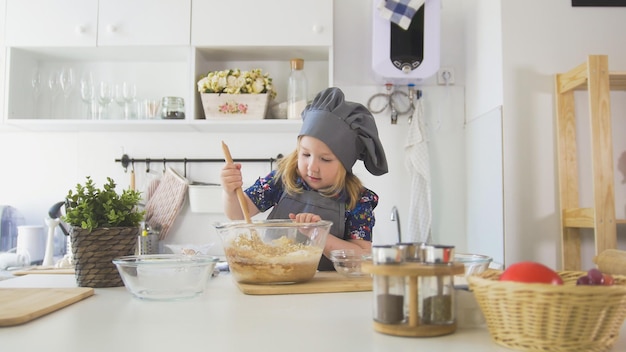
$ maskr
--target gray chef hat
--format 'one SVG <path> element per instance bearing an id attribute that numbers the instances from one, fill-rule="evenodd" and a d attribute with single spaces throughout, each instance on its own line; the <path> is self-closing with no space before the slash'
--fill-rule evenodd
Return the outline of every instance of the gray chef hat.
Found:
<path id="1" fill-rule="evenodd" d="M 387 162 L 384 150 L 379 138 L 376 124 L 374 118 L 369 110 L 360 103 L 345 101 L 343 92 L 338 88 L 332 87 L 321 91 L 302 113 L 303 125 L 298 136 L 306 135 L 314 137 L 325 143 L 338 158 L 348 172 L 351 172 L 356 160 L 362 160 L 367 170 L 374 175 L 381 175 L 388 172 Z"/>

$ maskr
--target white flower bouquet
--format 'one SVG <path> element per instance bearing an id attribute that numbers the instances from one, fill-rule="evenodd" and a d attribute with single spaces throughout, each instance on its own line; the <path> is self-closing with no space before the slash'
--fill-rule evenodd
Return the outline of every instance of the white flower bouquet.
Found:
<path id="1" fill-rule="evenodd" d="M 230 69 L 221 71 L 212 71 L 198 80 L 198 91 L 201 95 L 206 120 L 207 119 L 235 118 L 244 119 L 265 118 L 270 100 L 276 97 L 276 93 L 273 88 L 272 80 L 267 73 L 263 73 L 261 69 L 253 69 L 249 71 L 243 71 L 239 69 Z"/>
<path id="2" fill-rule="evenodd" d="M 199 79 L 197 83 L 199 93 L 210 93 L 245 94 L 261 94 L 268 93 L 272 99 L 277 95 L 273 88 L 272 81 L 268 73 L 263 73 L 261 69 L 253 69 L 249 71 L 243 71 L 239 69 L 230 69 L 221 71 L 211 71 L 205 76 Z"/>

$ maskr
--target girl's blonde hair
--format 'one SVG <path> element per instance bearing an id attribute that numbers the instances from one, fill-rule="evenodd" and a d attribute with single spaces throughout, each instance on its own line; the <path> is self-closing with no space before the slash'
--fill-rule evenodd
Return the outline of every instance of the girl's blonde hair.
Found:
<path id="1" fill-rule="evenodd" d="M 319 193 L 326 197 L 332 198 L 338 195 L 345 189 L 347 199 L 347 210 L 354 209 L 360 198 L 363 186 L 358 177 L 351 173 L 348 173 L 342 164 L 335 180 L 334 179 L 333 185 L 327 188 L 318 190 Z M 289 194 L 303 193 L 303 187 L 296 182 L 299 176 L 298 171 L 298 156 L 300 149 L 299 142 L 296 150 L 281 159 L 277 163 L 277 170 L 276 177 L 283 183 L 285 191 Z"/>

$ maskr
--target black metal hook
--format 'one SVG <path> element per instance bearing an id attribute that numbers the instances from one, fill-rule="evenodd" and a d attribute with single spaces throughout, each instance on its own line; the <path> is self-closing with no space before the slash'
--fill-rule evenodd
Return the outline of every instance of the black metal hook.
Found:
<path id="1" fill-rule="evenodd" d="M 124 169 L 124 172 L 127 172 L 127 170 L 129 163 L 129 156 L 127 154 L 123 154 L 122 159 L 121 157 L 121 162 Z"/>

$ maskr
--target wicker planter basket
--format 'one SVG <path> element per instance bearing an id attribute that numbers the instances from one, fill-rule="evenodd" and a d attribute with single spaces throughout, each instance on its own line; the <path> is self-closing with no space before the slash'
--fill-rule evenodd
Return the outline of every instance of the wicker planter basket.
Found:
<path id="1" fill-rule="evenodd" d="M 543 351 L 581 352 L 608 351 L 613 346 L 626 316 L 626 276 L 615 276 L 615 284 L 611 286 L 575 286 L 576 280 L 586 272 L 564 271 L 558 273 L 564 280 L 564 285 L 531 284 L 497 281 L 502 271 L 489 270 L 481 274 L 468 277 L 469 284 L 485 317 L 487 326 L 492 338 L 496 343 L 509 348 L 522 351 Z"/>
<path id="2" fill-rule="evenodd" d="M 114 287 L 125 286 L 116 267 L 111 261 L 115 258 L 121 256 L 131 255 L 135 254 L 137 242 L 137 238 L 139 234 L 139 227 L 127 227 L 99 228 L 92 231 L 87 230 L 77 227 L 70 227 L 70 236 L 73 259 L 75 266 L 75 275 L 77 283 L 79 287 L 91 287 L 95 288 L 104 287 Z"/>

